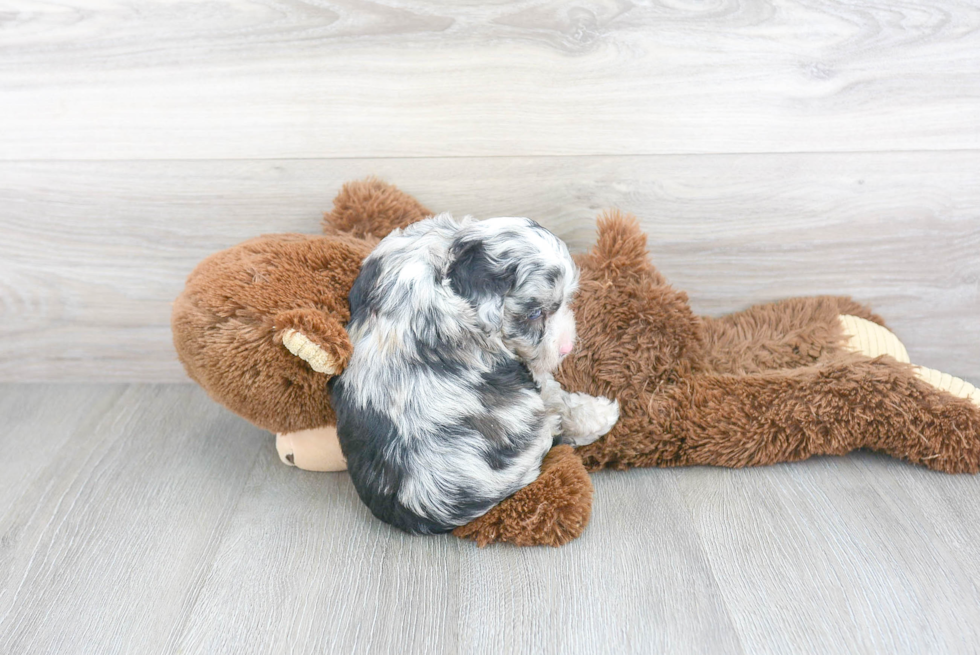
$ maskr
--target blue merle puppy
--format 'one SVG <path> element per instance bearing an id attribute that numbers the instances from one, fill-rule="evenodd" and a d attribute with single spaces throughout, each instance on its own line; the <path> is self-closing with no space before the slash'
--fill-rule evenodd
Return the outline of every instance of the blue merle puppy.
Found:
<path id="1" fill-rule="evenodd" d="M 578 284 L 578 271 L 563 241 L 528 218 L 456 219 L 445 213 L 389 234 L 364 262 L 350 294 L 351 319 L 347 329 L 355 350 L 345 372 L 333 381 L 332 400 L 338 419 L 338 435 L 357 494 L 378 518 L 407 532 L 426 534 L 447 532 L 480 516 L 538 476 L 542 459 L 555 442 L 587 445 L 610 430 L 618 418 L 618 404 L 605 398 L 565 392 L 551 376 L 561 359 L 573 349 L 576 322 L 569 304 Z"/>

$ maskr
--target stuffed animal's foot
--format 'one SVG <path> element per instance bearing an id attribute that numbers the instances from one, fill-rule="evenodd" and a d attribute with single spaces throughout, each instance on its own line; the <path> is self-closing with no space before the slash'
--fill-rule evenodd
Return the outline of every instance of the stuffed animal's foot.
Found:
<path id="1" fill-rule="evenodd" d="M 276 448 L 281 460 L 288 465 L 311 471 L 346 471 L 346 461 L 341 450 L 335 425 L 287 433 L 276 434 Z"/>
<path id="2" fill-rule="evenodd" d="M 910 359 L 904 346 L 893 333 L 880 325 L 856 316 L 841 315 L 840 320 L 841 326 L 847 338 L 844 349 L 871 357 L 887 355 L 902 363 L 910 363 Z M 915 366 L 914 370 L 917 376 L 934 387 L 959 398 L 968 399 L 980 406 L 980 391 L 974 385 L 945 373 L 923 367 Z"/>
<path id="3" fill-rule="evenodd" d="M 519 546 L 560 546 L 580 536 L 588 523 L 591 513 L 593 486 L 581 460 L 569 446 L 556 446 L 544 457 L 539 478 L 497 505 L 481 517 L 452 531 L 455 536 L 475 541 L 481 547 L 497 542 L 509 543 Z"/>
<path id="4" fill-rule="evenodd" d="M 918 377 L 936 388 L 947 392 L 956 397 L 970 400 L 980 407 L 980 390 L 968 382 L 945 373 L 932 369 L 915 366 L 915 372 Z"/>
<path id="5" fill-rule="evenodd" d="M 894 333 L 876 323 L 856 316 L 842 315 L 838 318 L 846 340 L 843 346 L 846 350 L 872 357 L 887 355 L 902 363 L 911 363 L 906 349 Z"/>

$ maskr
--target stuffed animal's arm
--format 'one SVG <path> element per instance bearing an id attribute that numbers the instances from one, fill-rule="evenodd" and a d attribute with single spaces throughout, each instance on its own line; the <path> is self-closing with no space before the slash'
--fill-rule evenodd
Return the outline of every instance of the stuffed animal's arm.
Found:
<path id="1" fill-rule="evenodd" d="M 743 311 L 720 317 L 703 319 L 706 357 L 709 368 L 716 373 L 745 374 L 810 365 L 835 353 L 840 353 L 846 338 L 842 331 L 839 316 L 852 315 L 884 326 L 883 320 L 864 306 L 847 297 L 818 296 L 790 299 L 751 307 Z"/>

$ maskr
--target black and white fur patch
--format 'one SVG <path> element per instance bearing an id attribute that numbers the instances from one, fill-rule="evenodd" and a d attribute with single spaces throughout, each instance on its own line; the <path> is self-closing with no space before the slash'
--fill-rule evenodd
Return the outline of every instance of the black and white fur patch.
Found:
<path id="1" fill-rule="evenodd" d="M 612 400 L 564 392 L 550 375 L 575 340 L 574 318 L 569 305 L 578 283 L 578 272 L 563 241 L 527 218 L 456 219 L 445 213 L 389 234 L 365 261 L 350 294 L 351 320 L 347 327 L 355 351 L 344 373 L 333 381 L 332 400 L 338 419 L 338 434 L 356 492 L 379 519 L 411 533 L 442 533 L 472 520 L 537 477 L 543 457 L 556 440 L 583 446 L 609 431 L 618 417 L 618 407 Z"/>

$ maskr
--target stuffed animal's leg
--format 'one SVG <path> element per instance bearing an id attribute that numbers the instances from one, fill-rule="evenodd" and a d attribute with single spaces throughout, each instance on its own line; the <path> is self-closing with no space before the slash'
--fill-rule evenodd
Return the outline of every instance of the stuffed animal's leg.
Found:
<path id="1" fill-rule="evenodd" d="M 491 543 L 503 542 L 521 546 L 559 546 L 580 536 L 587 525 L 591 514 L 593 487 L 581 460 L 568 445 L 561 445 L 552 449 L 543 460 L 539 477 L 532 483 L 497 505 L 481 517 L 452 531 L 457 537 L 474 540 L 481 548 Z"/>
<path id="2" fill-rule="evenodd" d="M 904 346 L 893 333 L 882 326 L 867 320 L 855 316 L 843 315 L 840 320 L 847 339 L 844 346 L 849 351 L 871 357 L 887 355 L 899 362 L 910 363 L 910 359 Z M 958 397 L 968 399 L 980 405 L 980 391 L 973 385 L 961 379 L 939 371 L 914 365 L 913 370 L 918 377 L 936 388 Z"/>
<path id="3" fill-rule="evenodd" d="M 921 379 L 936 388 L 944 391 L 956 397 L 969 400 L 980 407 L 980 390 L 970 383 L 946 373 L 924 367 L 914 366 L 915 374 Z"/>
<path id="4" fill-rule="evenodd" d="M 870 448 L 944 472 L 977 472 L 980 467 L 980 405 L 935 388 L 915 374 L 912 367 L 885 357 L 874 359 L 846 355 L 834 362 L 782 372 L 742 376 L 724 375 L 700 375 L 657 394 L 623 403 L 623 417 L 606 438 L 578 450 L 588 468 L 612 467 L 710 465 L 740 467 L 806 459 L 814 455 L 841 455 L 858 448 Z"/>
<path id="5" fill-rule="evenodd" d="M 718 318 L 704 318 L 704 335 L 707 366 L 716 373 L 746 374 L 778 369 L 808 366 L 841 352 L 846 337 L 843 332 L 840 320 L 840 315 L 850 315 L 878 325 L 883 325 L 883 321 L 866 307 L 847 297 L 819 296 L 784 300 L 778 302 L 753 306 L 746 310 Z"/>

